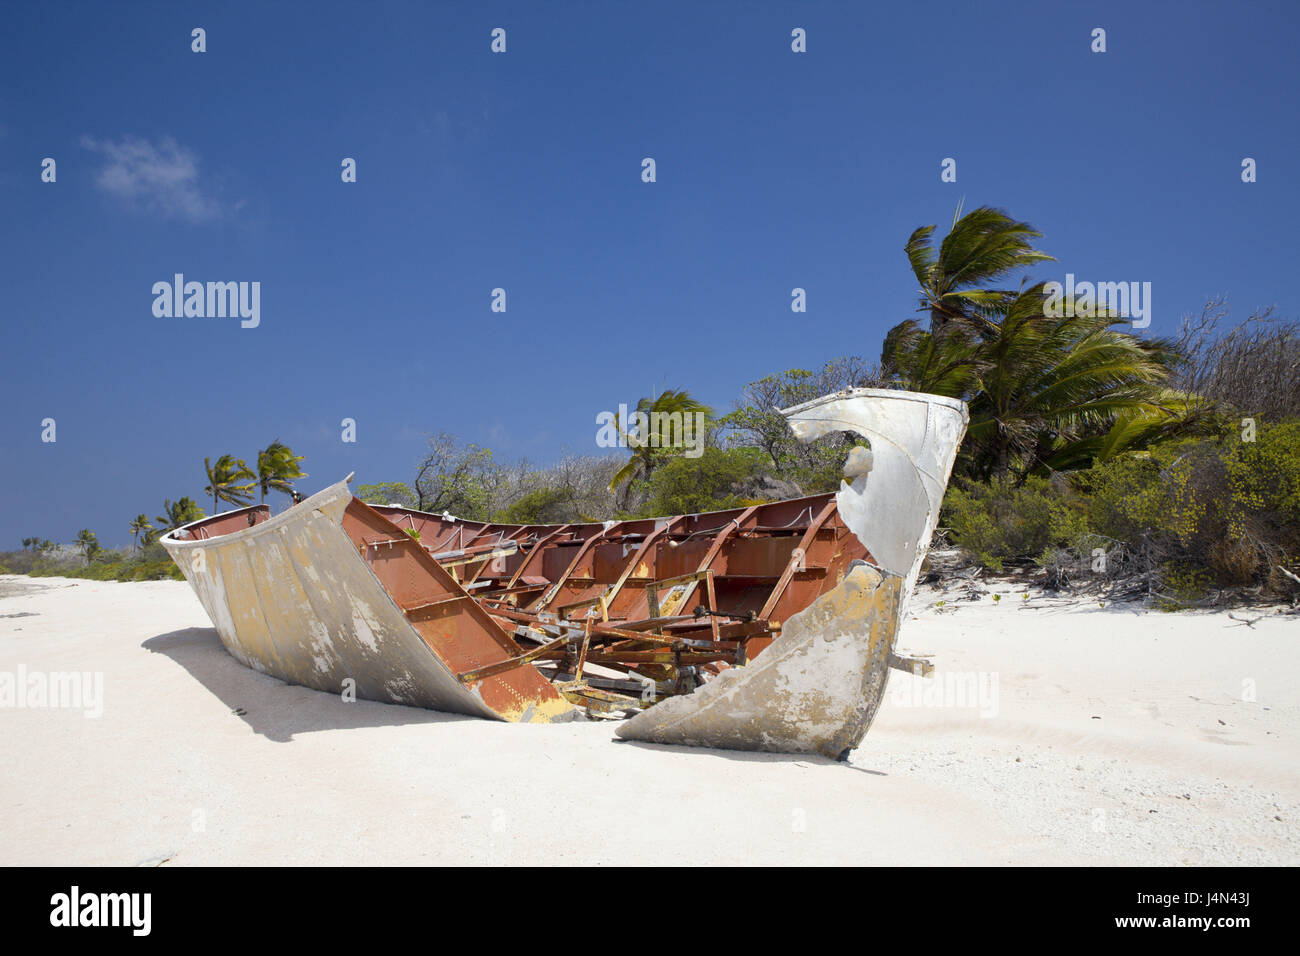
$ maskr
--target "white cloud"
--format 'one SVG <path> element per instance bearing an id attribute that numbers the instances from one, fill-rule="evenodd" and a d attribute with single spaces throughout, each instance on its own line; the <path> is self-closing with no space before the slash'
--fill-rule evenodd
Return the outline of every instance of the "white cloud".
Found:
<path id="1" fill-rule="evenodd" d="M 119 141 L 100 141 L 85 135 L 80 142 L 83 148 L 102 154 L 107 160 L 95 177 L 100 189 L 137 207 L 168 217 L 200 222 L 218 218 L 224 210 L 216 200 L 203 194 L 199 186 L 197 156 L 170 137 L 163 137 L 155 144 L 137 137 L 125 136 Z"/>

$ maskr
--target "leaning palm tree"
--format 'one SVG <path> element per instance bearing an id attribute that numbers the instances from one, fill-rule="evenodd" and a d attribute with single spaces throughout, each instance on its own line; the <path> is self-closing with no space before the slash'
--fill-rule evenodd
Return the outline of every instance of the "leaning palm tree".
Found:
<path id="1" fill-rule="evenodd" d="M 931 334 L 945 333 L 952 325 L 984 335 L 993 333 L 994 316 L 1008 306 L 1016 292 L 980 287 L 1010 273 L 1053 258 L 1033 248 L 1032 240 L 1042 235 L 1026 223 L 1016 221 L 999 209 L 980 207 L 962 216 L 959 203 L 950 230 L 935 253 L 932 242 L 935 225 L 917 228 L 904 246 L 913 272 L 919 284 L 920 311 L 929 313 Z"/>
<path id="2" fill-rule="evenodd" d="M 1113 459 L 1127 452 L 1142 451 L 1154 445 L 1191 434 L 1202 434 L 1213 429 L 1213 404 L 1200 396 L 1167 388 L 1154 395 L 1152 403 L 1116 412 L 1113 420 L 1070 441 L 1057 441 L 1037 450 L 1030 472 L 1042 475 L 1081 468 Z"/>
<path id="3" fill-rule="evenodd" d="M 292 480 L 309 477 L 301 471 L 298 463 L 304 460 L 304 456 L 295 456 L 289 447 L 276 439 L 266 449 L 258 451 L 257 464 L 257 482 L 263 503 L 269 490 L 278 490 L 291 496 L 295 495 Z"/>
<path id="4" fill-rule="evenodd" d="M 257 477 L 242 459 L 237 459 L 228 454 L 220 457 L 214 465 L 205 457 L 205 468 L 209 484 L 204 489 L 205 493 L 212 496 L 214 515 L 221 500 L 237 506 L 245 506 L 251 503 L 251 492 L 256 486 L 255 481 L 241 482 Z"/>
<path id="5" fill-rule="evenodd" d="M 615 491 L 618 486 L 635 478 L 648 479 L 658 465 L 682 453 L 685 447 L 686 428 L 694 428 L 695 415 L 702 415 L 706 422 L 712 415 L 712 409 L 694 399 L 684 390 L 666 390 L 653 399 L 643 398 L 637 403 L 635 427 L 619 419 L 615 423 L 625 443 L 633 451 L 629 460 L 614 476 L 609 485 L 610 491 Z M 697 440 L 703 441 L 702 433 Z"/>
<path id="6" fill-rule="evenodd" d="M 997 334 L 981 345 L 983 371 L 979 374 L 979 393 L 972 401 L 970 434 L 974 443 L 984 443 L 989 453 L 987 465 L 991 474 L 1006 474 L 1015 459 L 1022 474 L 1042 464 L 1045 452 L 1065 458 L 1077 457 L 1066 451 L 1073 444 L 1110 429 L 1118 419 L 1138 416 L 1148 421 L 1166 417 L 1173 412 L 1161 404 L 1172 369 L 1171 343 L 1158 339 L 1143 339 L 1113 327 L 1124 320 L 1106 314 L 1057 318 L 1045 314 L 1046 297 L 1040 284 L 1016 297 L 997 327 Z"/>
<path id="7" fill-rule="evenodd" d="M 174 503 L 169 500 L 165 500 L 164 513 L 153 519 L 160 524 L 154 537 L 175 530 L 195 520 L 205 517 L 203 510 L 189 496 L 185 496 Z"/>
<path id="8" fill-rule="evenodd" d="M 129 526 L 133 541 L 133 547 L 138 550 L 142 543 L 148 543 L 149 539 L 149 533 L 153 531 L 154 527 L 149 521 L 146 515 L 142 513 L 136 516 L 131 522 Z"/>
<path id="9" fill-rule="evenodd" d="M 970 420 L 963 452 L 967 473 L 980 478 L 1082 467 L 1124 450 L 1135 450 L 1196 423 L 1187 405 L 1165 387 L 1175 360 L 1169 341 L 1142 339 L 1113 328 L 1121 320 L 1105 314 L 1059 318 L 1046 314 L 1044 286 L 1039 284 L 988 310 L 989 328 L 982 336 L 955 331 L 939 335 L 921 330 L 913 320 L 897 325 L 887 336 L 881 365 L 904 387 L 963 398 L 969 402 Z"/>

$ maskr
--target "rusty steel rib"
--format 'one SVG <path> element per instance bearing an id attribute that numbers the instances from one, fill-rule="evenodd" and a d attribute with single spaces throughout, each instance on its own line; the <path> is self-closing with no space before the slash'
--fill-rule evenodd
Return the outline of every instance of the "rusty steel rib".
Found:
<path id="1" fill-rule="evenodd" d="M 647 534 L 616 581 L 603 596 L 606 608 L 613 603 L 636 568 L 648 552 L 649 548 L 658 541 L 660 537 L 670 535 L 672 527 L 684 520 L 684 516 L 677 516 L 667 521 Z"/>
<path id="2" fill-rule="evenodd" d="M 556 597 L 586 554 L 597 542 L 606 538 L 611 530 L 621 526 L 624 522 L 616 522 L 605 528 L 598 534 L 594 534 L 583 541 L 566 569 L 551 586 L 548 591 L 534 604 L 534 610 L 542 610 Z"/>
<path id="3" fill-rule="evenodd" d="M 805 560 L 809 546 L 828 519 L 836 512 L 837 504 L 833 499 L 811 522 L 807 530 L 801 538 L 800 543 L 793 551 L 790 559 L 759 614 L 760 617 L 769 618 L 794 574 Z"/>

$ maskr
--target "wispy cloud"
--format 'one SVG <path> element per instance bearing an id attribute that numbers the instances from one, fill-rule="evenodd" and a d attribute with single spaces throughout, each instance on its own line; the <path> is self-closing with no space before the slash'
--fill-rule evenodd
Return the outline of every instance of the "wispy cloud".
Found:
<path id="1" fill-rule="evenodd" d="M 171 137 L 163 137 L 155 143 L 128 135 L 117 141 L 99 141 L 88 135 L 81 138 L 82 147 L 105 157 L 105 163 L 96 175 L 96 183 L 100 189 L 136 207 L 168 217 L 200 222 L 220 218 L 224 209 L 217 200 L 204 194 L 199 185 L 198 160 L 194 152 L 181 146 Z"/>

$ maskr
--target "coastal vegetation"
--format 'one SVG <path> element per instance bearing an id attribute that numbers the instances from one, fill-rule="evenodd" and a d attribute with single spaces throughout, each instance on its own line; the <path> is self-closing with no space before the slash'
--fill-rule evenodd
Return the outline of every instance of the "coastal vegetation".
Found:
<path id="1" fill-rule="evenodd" d="M 999 210 L 984 207 L 956 215 L 941 241 L 931 225 L 913 231 L 903 248 L 917 287 L 917 311 L 888 330 L 875 362 L 859 356 L 830 357 L 821 368 L 782 370 L 747 384 L 725 415 L 703 404 L 685 387 L 643 397 L 633 413 L 613 423 L 625 451 L 565 456 L 547 464 L 499 461 L 490 449 L 443 432 L 430 436 L 410 478 L 359 485 L 362 500 L 506 523 L 568 523 L 717 510 L 836 490 L 847 452 L 865 440 L 843 433 L 800 444 L 776 410 L 849 387 L 902 388 L 961 398 L 969 404 L 970 422 L 941 514 L 939 544 L 961 550 L 968 562 L 991 573 L 1028 572 L 1054 588 L 1124 587 L 1175 607 L 1230 588 L 1295 601 L 1300 587 L 1300 326 L 1262 310 L 1233 325 L 1224 299 L 1214 299 L 1167 338 L 1146 335 L 1110 305 L 1062 295 L 1060 285 L 1031 276 L 1055 260 L 1036 246 L 1039 232 Z M 0 560 L 7 570 L 135 579 L 179 574 L 156 543 L 157 536 L 204 515 L 195 500 L 184 495 L 150 522 L 143 512 L 130 521 L 131 550 L 105 551 L 88 528 L 69 549 L 32 537 Z M 255 469 L 231 454 L 205 460 L 203 495 L 219 505 L 243 506 L 276 491 L 294 497 L 303 458 L 277 440 L 256 454 Z M 700 433 L 659 429 L 674 414 L 699 417 Z"/>
<path id="2" fill-rule="evenodd" d="M 100 546 L 96 533 L 86 528 L 78 533 L 74 546 L 61 546 L 36 536 L 22 539 L 22 551 L 0 553 L 0 573 L 20 573 L 35 576 L 57 576 L 104 580 L 131 581 L 184 578 L 157 538 L 205 516 L 203 509 L 188 495 L 175 500 L 165 499 L 161 513 L 151 521 L 143 511 L 126 523 L 132 542 L 130 548 L 108 550 Z M 204 459 L 205 494 L 213 497 L 214 513 L 220 501 L 239 507 L 250 504 L 253 490 L 260 490 L 263 502 L 269 490 L 294 496 L 293 480 L 305 477 L 298 464 L 304 459 L 278 440 L 258 452 L 256 473 L 241 460 L 230 454 Z"/>

